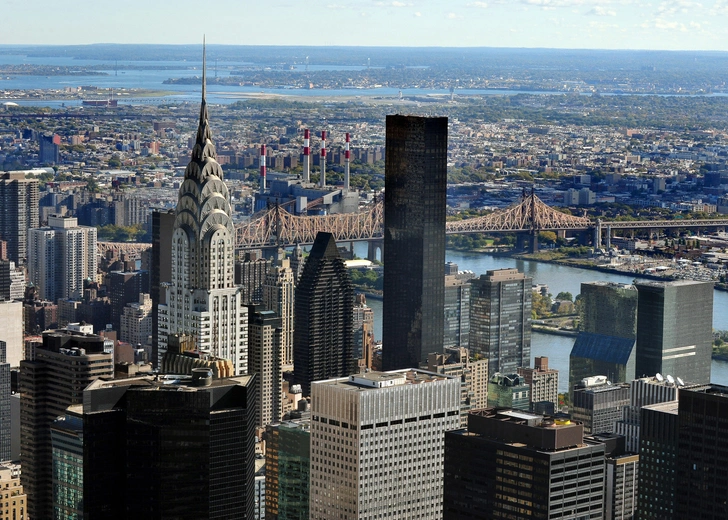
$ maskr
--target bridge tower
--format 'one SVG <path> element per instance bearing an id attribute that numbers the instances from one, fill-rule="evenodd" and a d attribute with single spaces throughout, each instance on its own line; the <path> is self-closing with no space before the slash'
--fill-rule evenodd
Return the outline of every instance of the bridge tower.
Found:
<path id="1" fill-rule="evenodd" d="M 371 261 L 377 260 L 377 251 L 379 251 L 379 260 L 382 261 L 383 259 L 383 255 L 384 243 L 383 239 L 378 239 L 374 240 L 368 240 L 368 246 L 367 259 Z"/>

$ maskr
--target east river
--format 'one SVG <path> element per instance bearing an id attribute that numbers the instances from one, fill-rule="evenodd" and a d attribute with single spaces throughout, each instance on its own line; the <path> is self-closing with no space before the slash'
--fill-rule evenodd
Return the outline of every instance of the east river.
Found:
<path id="1" fill-rule="evenodd" d="M 520 260 L 486 254 L 455 251 L 447 251 L 446 259 L 457 264 L 459 269 L 472 271 L 478 275 L 484 274 L 487 270 L 514 267 L 525 273 L 533 279 L 533 283 L 547 284 L 551 293 L 556 294 L 565 290 L 575 296 L 580 293 L 580 283 L 592 281 L 605 281 L 631 283 L 636 277 L 625 275 L 601 272 L 538 262 Z M 550 366 L 560 371 L 559 391 L 563 392 L 568 390 L 568 371 L 569 355 L 575 338 L 548 334 L 532 333 L 532 356 L 548 356 Z M 728 330 L 728 292 L 714 291 L 713 316 L 713 329 Z M 711 382 L 728 385 L 728 362 L 713 360 Z M 381 340 L 382 314 L 382 300 L 369 299 L 367 303 L 375 310 L 375 337 Z"/>

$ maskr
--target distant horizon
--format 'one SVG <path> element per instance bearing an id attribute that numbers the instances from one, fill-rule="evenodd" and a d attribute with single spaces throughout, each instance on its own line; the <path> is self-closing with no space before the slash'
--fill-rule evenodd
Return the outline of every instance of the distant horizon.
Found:
<path id="1" fill-rule="evenodd" d="M 214 0 L 203 5 L 189 0 L 153 3 L 131 0 L 122 5 L 102 6 L 81 3 L 63 5 L 45 0 L 24 3 L 19 0 L 5 0 L 3 13 L 5 22 L 0 43 L 20 45 L 86 45 L 113 40 L 120 44 L 193 45 L 191 35 L 206 33 L 210 44 L 330 47 L 335 45 L 391 47 L 569 49 L 600 50 L 728 51 L 728 0 L 655 0 L 651 2 L 631 0 L 327 0 L 321 3 L 305 3 L 292 0 L 271 0 L 264 2 Z"/>

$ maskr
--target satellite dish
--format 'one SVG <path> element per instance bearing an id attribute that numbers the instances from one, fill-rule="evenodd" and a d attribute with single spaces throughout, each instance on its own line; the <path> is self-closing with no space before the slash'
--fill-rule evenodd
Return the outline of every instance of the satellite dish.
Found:
<path id="1" fill-rule="evenodd" d="M 663 382 L 664 380 L 664 379 L 662 375 L 663 374 L 657 373 L 655 377 L 659 382 Z"/>
<path id="2" fill-rule="evenodd" d="M 607 385 L 611 385 L 612 384 L 611 381 L 607 380 L 606 383 Z"/>
<path id="3" fill-rule="evenodd" d="M 666 377 L 669 384 L 675 384 L 675 380 L 674 380 L 673 376 L 669 375 L 666 376 Z"/>
<path id="4" fill-rule="evenodd" d="M 681 378 L 679 377 L 676 378 L 676 379 L 679 386 L 685 386 L 685 384 Z"/>

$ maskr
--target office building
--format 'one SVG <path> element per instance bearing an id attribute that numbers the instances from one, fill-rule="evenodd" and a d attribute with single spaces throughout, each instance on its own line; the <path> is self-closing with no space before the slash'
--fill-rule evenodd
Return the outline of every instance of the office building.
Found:
<path id="1" fill-rule="evenodd" d="M 137 302 L 130 303 L 126 305 L 120 319 L 120 330 L 119 339 L 130 344 L 135 347 L 139 345 L 143 346 L 150 342 L 152 331 L 152 301 L 149 294 L 139 293 Z"/>
<path id="2" fill-rule="evenodd" d="M 11 382 L 10 365 L 6 360 L 6 343 L 0 340 L 0 462 L 11 460 Z"/>
<path id="3" fill-rule="evenodd" d="M 443 432 L 459 427 L 460 383 L 458 379 L 416 370 L 400 370 L 388 372 L 370 372 L 343 378 L 312 383 L 311 422 L 311 485 L 310 516 L 311 520 L 332 519 L 369 520 L 381 518 L 413 519 L 418 518 L 442 518 Z"/>
<path id="4" fill-rule="evenodd" d="M 502 408 L 511 408 L 526 411 L 530 411 L 530 385 L 527 384 L 524 377 L 517 374 L 504 374 L 496 373 L 489 379 L 487 399 L 489 408 L 501 407 Z"/>
<path id="5" fill-rule="evenodd" d="M 282 334 L 281 319 L 274 311 L 264 310 L 258 306 L 249 305 L 248 309 L 249 323 L 249 370 L 251 374 L 257 374 L 258 380 L 258 396 L 256 426 L 261 428 L 280 421 L 282 416 Z"/>
<path id="6" fill-rule="evenodd" d="M 59 151 L 61 142 L 59 134 L 43 134 L 38 136 L 39 150 L 39 162 L 46 165 L 59 163 Z"/>
<path id="7" fill-rule="evenodd" d="M 366 298 L 364 294 L 359 293 L 355 295 L 355 303 L 353 309 L 353 322 L 354 346 L 354 356 L 360 360 L 360 364 L 367 368 L 371 368 L 373 351 L 374 333 L 374 310 L 366 304 Z"/>
<path id="8" fill-rule="evenodd" d="M 172 235 L 171 282 L 164 284 L 164 299 L 158 306 L 158 339 L 157 354 L 159 363 L 167 347 L 167 337 L 178 332 L 194 336 L 198 349 L 208 351 L 214 356 L 232 361 L 237 376 L 248 372 L 247 337 L 247 311 L 241 298 L 240 290 L 234 283 L 235 237 L 229 191 L 224 181 L 224 173 L 217 161 L 208 117 L 203 76 L 203 89 L 199 123 L 191 159 L 185 171 L 185 176 L 180 189 Z"/>
<path id="9" fill-rule="evenodd" d="M 529 385 L 530 411 L 537 413 L 554 414 L 558 406 L 559 400 L 558 390 L 559 376 L 559 371 L 548 367 L 548 358 L 543 356 L 537 356 L 535 359 L 534 368 L 518 368 L 518 374 L 523 377 L 526 384 Z"/>
<path id="10" fill-rule="evenodd" d="M 52 422 L 50 428 L 50 436 L 52 452 L 52 486 L 53 492 L 52 505 L 54 518 L 84 518 L 84 445 L 83 441 L 84 433 L 82 414 L 68 412 Z M 78 405 L 70 409 L 78 408 Z"/>
<path id="11" fill-rule="evenodd" d="M 265 477 L 266 492 L 265 519 L 296 520 L 309 520 L 310 472 L 310 421 L 301 419 L 268 426 L 266 430 Z"/>
<path id="12" fill-rule="evenodd" d="M 314 242 L 295 291 L 294 336 L 294 382 L 301 385 L 304 396 L 310 395 L 311 382 L 318 380 L 348 376 L 356 371 L 356 361 L 354 357 L 352 321 L 354 296 L 350 277 L 331 234 L 319 232 Z"/>
<path id="13" fill-rule="evenodd" d="M 269 272 L 272 268 L 272 261 L 262 257 L 262 252 L 258 250 L 245 252 L 242 260 L 235 263 L 235 283 L 240 286 L 241 292 L 241 297 L 243 304 L 261 304 L 263 297 L 263 287 L 267 279 Z"/>
<path id="14" fill-rule="evenodd" d="M 52 518 L 52 456 L 50 432 L 50 425 L 55 418 L 65 414 L 67 407 L 82 402 L 83 390 L 96 379 L 113 377 L 113 355 L 104 352 L 104 338 L 61 330 L 43 332 L 43 345 L 36 348 L 33 360 L 24 360 L 20 364 L 21 424 L 21 446 L 22 482 L 29 497 L 29 517 L 34 518 Z"/>
<path id="15" fill-rule="evenodd" d="M 246 519 L 254 519 L 254 452 L 255 376 L 247 376 L 225 379 L 213 379 L 210 369 L 195 370 L 191 377 L 174 379 L 150 376 L 110 381 L 97 381 L 85 388 L 83 405 L 70 407 L 64 420 L 54 423 L 56 453 L 69 465 L 82 466 L 82 478 L 64 484 L 58 490 L 68 489 L 73 496 L 79 496 L 84 518 L 124 519 L 129 518 L 177 518 L 181 520 Z"/>
<path id="16" fill-rule="evenodd" d="M 444 337 L 443 344 L 444 348 L 453 347 L 463 347 L 468 348 L 470 331 L 470 291 L 471 287 L 467 280 L 456 275 L 445 275 L 444 310 Z"/>
<path id="17" fill-rule="evenodd" d="M 111 305 L 111 322 L 113 330 L 121 332 L 121 318 L 127 305 L 133 303 L 138 303 L 140 300 L 140 294 L 144 293 L 149 294 L 149 273 L 146 271 L 133 271 L 129 272 L 113 271 L 106 277 L 107 291 Z"/>
<path id="18" fill-rule="evenodd" d="M 3 506 L 0 510 L 0 520 L 20 520 L 28 518 L 27 511 L 27 496 L 22 485 L 19 478 L 20 468 L 14 465 L 4 465 L 0 467 L 0 495 L 3 501 Z"/>
<path id="19" fill-rule="evenodd" d="M 0 340 L 6 343 L 6 362 L 10 364 L 11 368 L 15 368 L 19 366 L 20 362 L 23 358 L 24 318 L 24 307 L 22 301 L 4 301 L 0 300 Z"/>
<path id="20" fill-rule="evenodd" d="M 570 410 L 572 419 L 582 422 L 585 434 L 593 434 L 611 432 L 615 432 L 615 425 L 622 417 L 624 407 L 630 404 L 630 385 L 626 383 L 613 384 L 602 375 L 583 379 L 574 389 L 572 403 Z"/>
<path id="21" fill-rule="evenodd" d="M 411 116 L 389 115 L 386 120 L 386 129 L 384 243 L 383 366 L 385 370 L 417 367 L 427 360 L 428 354 L 443 351 L 445 237 L 447 164 L 448 118 L 427 118 Z"/>
<path id="22" fill-rule="evenodd" d="M 569 363 L 569 394 L 573 398 L 573 389 L 582 379 L 602 374 L 615 383 L 629 382 L 635 378 L 635 346 L 637 323 L 637 305 L 638 293 L 634 285 L 607 282 L 590 282 L 581 284 L 582 308 L 582 327 L 570 354 Z"/>
<path id="23" fill-rule="evenodd" d="M 5 300 L 18 300 L 24 298 L 25 284 L 25 273 L 23 269 L 16 267 L 15 262 L 8 260 L 0 260 L 0 301 Z"/>
<path id="24" fill-rule="evenodd" d="M 433 353 L 428 356 L 427 371 L 458 378 L 461 382 L 461 427 L 465 427 L 467 423 L 467 418 L 470 411 L 487 407 L 488 389 L 488 370 L 487 359 L 481 359 L 475 360 L 470 357 L 468 349 L 461 347 L 449 347 L 441 354 Z"/>
<path id="25" fill-rule="evenodd" d="M 585 439 L 589 443 L 601 443 L 605 445 L 605 461 L 604 520 L 622 520 L 635 518 L 638 495 L 639 455 L 625 451 L 625 440 L 623 436 L 612 433 L 595 434 Z"/>
<path id="26" fill-rule="evenodd" d="M 293 364 L 294 309 L 295 290 L 294 273 L 290 266 L 290 259 L 284 257 L 284 250 L 279 250 L 275 264 L 270 269 L 265 279 L 262 289 L 262 300 L 264 309 L 276 312 L 281 320 L 281 342 L 282 362 L 285 367 Z"/>
<path id="27" fill-rule="evenodd" d="M 181 334 L 175 334 L 168 337 L 168 347 L 160 365 L 160 372 L 164 374 L 192 375 L 195 369 L 203 368 L 211 371 L 213 378 L 218 379 L 234 377 L 234 369 L 232 361 L 215 357 L 207 352 L 197 350 L 194 337 Z"/>
<path id="28" fill-rule="evenodd" d="M 60 298 L 80 299 L 83 295 L 84 281 L 89 278 L 95 279 L 98 261 L 97 248 L 97 229 L 93 227 L 79 226 L 76 217 L 48 216 L 48 226 L 30 230 L 28 241 L 28 268 L 29 280 L 37 290 L 38 298 L 54 302 Z"/>
<path id="29" fill-rule="evenodd" d="M 677 483 L 676 477 L 679 427 L 678 422 L 678 403 L 674 401 L 645 406 L 641 409 L 640 432 L 640 464 L 638 482 L 639 493 L 636 518 L 640 520 L 671 520 L 679 518 L 675 513 L 675 495 Z"/>
<path id="30" fill-rule="evenodd" d="M 164 293 L 162 284 L 172 282 L 171 264 L 172 238 L 176 216 L 174 209 L 166 212 L 156 211 L 152 212 L 152 261 L 150 277 L 152 306 L 152 352 L 151 361 L 156 368 L 161 358 L 158 352 L 159 337 L 158 318 L 158 306 Z"/>
<path id="31" fill-rule="evenodd" d="M 490 270 L 471 282 L 470 335 L 470 349 L 473 354 L 480 354 L 489 359 L 489 376 L 493 376 L 496 372 L 514 374 L 519 367 L 529 367 L 531 350 L 531 315 L 532 279 L 514 269 Z"/>
<path id="32" fill-rule="evenodd" d="M 580 519 L 584 518 L 603 519 L 605 445 L 584 443 L 582 424 L 509 409 L 489 409 L 471 412 L 467 430 L 445 432 L 444 520 L 456 520 L 489 518 Z"/>
<path id="33" fill-rule="evenodd" d="M 710 384 L 712 346 L 713 292 L 713 282 L 704 282 L 681 280 L 666 282 L 644 282 L 636 284 L 639 295 L 635 370 L 637 376 L 651 376 L 657 373 L 668 374 L 693 383 Z"/>
<path id="34" fill-rule="evenodd" d="M 675 513 L 675 518 L 697 518 L 709 520 L 716 520 L 728 518 L 728 480 L 726 476 L 728 465 L 728 440 L 725 435 L 728 428 L 728 387 L 720 385 L 712 384 L 701 388 L 680 390 L 678 401 L 678 453 L 676 467 L 677 479 Z"/>
<path id="35" fill-rule="evenodd" d="M 0 206 L 3 210 L 0 214 L 0 240 L 6 242 L 7 250 L 7 259 L 12 261 L 19 265 L 25 265 L 28 257 L 28 229 L 39 227 L 39 188 L 37 179 L 25 179 L 25 172 L 0 172 Z"/>

